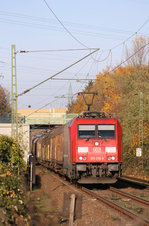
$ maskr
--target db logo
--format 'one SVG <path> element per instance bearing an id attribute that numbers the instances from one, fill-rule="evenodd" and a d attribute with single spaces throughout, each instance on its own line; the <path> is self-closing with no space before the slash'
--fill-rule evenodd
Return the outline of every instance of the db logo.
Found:
<path id="1" fill-rule="evenodd" d="M 93 147 L 93 151 L 94 153 L 98 153 L 101 152 L 101 147 Z"/>

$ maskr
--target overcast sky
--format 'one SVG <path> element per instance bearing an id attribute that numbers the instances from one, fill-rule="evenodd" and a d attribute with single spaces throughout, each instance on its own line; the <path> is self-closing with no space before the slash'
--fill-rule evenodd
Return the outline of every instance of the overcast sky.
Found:
<path id="1" fill-rule="evenodd" d="M 24 50 L 54 50 L 71 49 L 100 48 L 98 52 L 64 72 L 56 77 L 62 79 L 66 78 L 78 80 L 59 80 L 49 81 L 18 98 L 18 108 L 28 108 L 28 104 L 33 108 L 39 108 L 51 102 L 47 107 L 51 108 L 56 107 L 65 107 L 68 102 L 68 96 L 70 92 L 70 83 L 72 88 L 72 94 L 79 93 L 88 82 L 78 79 L 89 79 L 93 78 L 108 65 L 113 67 L 120 63 L 124 56 L 124 44 L 130 46 L 134 36 L 126 42 L 124 41 L 137 31 L 149 18 L 149 0 L 106 0 L 102 1 L 98 0 L 46 0 L 48 7 L 44 0 L 28 0 L 24 1 L 20 0 L 0 0 L 0 83 L 11 92 L 11 45 L 15 43 L 17 51 Z M 87 49 L 86 50 L 63 52 L 53 52 L 17 54 L 17 68 L 18 94 L 60 71 L 91 52 Z M 139 32 L 138 35 L 142 35 L 149 36 L 149 23 L 146 23 Z M 52 13 L 48 6 L 52 9 L 55 14 L 62 24 L 61 24 Z M 63 28 L 62 23 L 68 29 L 68 32 Z M 113 48 L 117 45 L 120 45 L 116 48 Z M 104 62 L 99 62 L 106 59 Z"/>

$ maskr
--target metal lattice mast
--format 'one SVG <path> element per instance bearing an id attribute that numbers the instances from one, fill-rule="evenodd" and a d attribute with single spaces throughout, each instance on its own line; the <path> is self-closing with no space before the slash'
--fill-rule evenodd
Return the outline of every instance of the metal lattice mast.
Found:
<path id="1" fill-rule="evenodd" d="M 11 48 L 12 54 L 12 79 L 11 77 L 12 81 L 11 94 L 12 99 L 11 112 L 11 136 L 16 139 L 18 138 L 18 124 L 17 107 L 17 83 L 16 66 L 16 46 L 14 45 L 13 44 Z"/>
<path id="2" fill-rule="evenodd" d="M 143 167 L 143 94 L 144 93 L 140 92 L 140 101 L 139 116 L 139 147 L 141 148 L 142 152 L 142 169 Z"/>
<path id="3" fill-rule="evenodd" d="M 72 104 L 73 96 L 71 82 L 69 86 L 68 97 L 68 105 L 71 105 Z"/>

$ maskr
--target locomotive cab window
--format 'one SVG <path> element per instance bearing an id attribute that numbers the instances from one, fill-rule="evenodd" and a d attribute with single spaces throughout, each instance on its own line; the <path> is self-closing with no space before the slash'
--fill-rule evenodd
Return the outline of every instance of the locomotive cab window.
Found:
<path id="1" fill-rule="evenodd" d="M 98 125 L 98 138 L 115 138 L 115 126 L 113 125 Z"/>
<path id="2" fill-rule="evenodd" d="M 78 137 L 81 138 L 95 138 L 95 125 L 79 125 L 78 128 Z"/>

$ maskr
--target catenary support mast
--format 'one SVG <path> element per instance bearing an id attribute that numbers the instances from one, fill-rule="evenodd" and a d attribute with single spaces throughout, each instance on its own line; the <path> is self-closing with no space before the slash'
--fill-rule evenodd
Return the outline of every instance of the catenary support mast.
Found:
<path id="1" fill-rule="evenodd" d="M 141 148 L 142 154 L 141 162 L 142 168 L 143 170 L 143 92 L 140 92 L 140 101 L 139 116 L 139 147 Z"/>
<path id="2" fill-rule="evenodd" d="M 12 79 L 11 86 L 12 84 L 11 91 L 11 96 L 12 100 L 11 107 L 11 136 L 16 139 L 18 138 L 18 124 L 17 107 L 17 82 L 16 65 L 16 46 L 14 45 L 11 46 L 12 61 L 12 65 L 11 76 L 12 74 L 11 81 Z"/>

